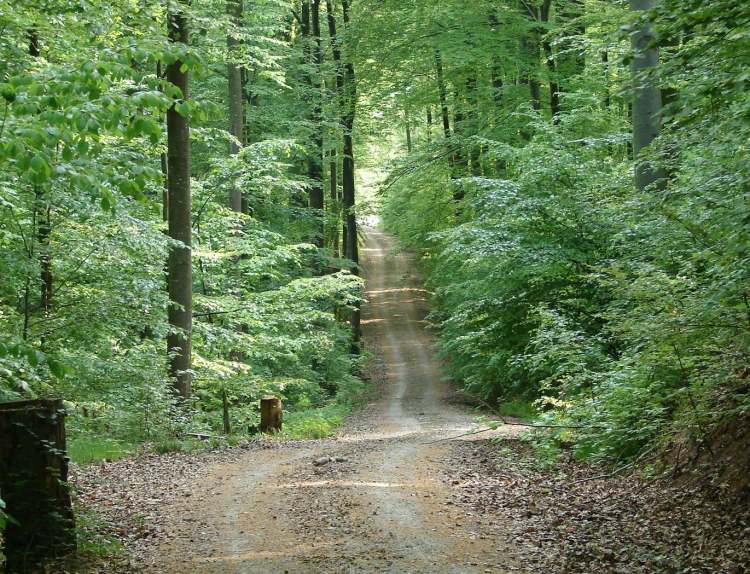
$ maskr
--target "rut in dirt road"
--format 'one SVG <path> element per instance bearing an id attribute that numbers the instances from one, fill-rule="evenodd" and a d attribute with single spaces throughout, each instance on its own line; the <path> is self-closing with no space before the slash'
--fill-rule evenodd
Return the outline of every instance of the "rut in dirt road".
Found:
<path id="1" fill-rule="evenodd" d="M 200 573 L 367 572 L 461 573 L 514 571 L 506 549 L 492 537 L 482 535 L 481 525 L 451 504 L 449 487 L 440 480 L 449 447 L 433 440 L 476 429 L 470 412 L 446 402 L 451 388 L 434 356 L 431 339 L 425 330 L 426 295 L 413 273 L 409 256 L 396 252 L 391 237 L 369 228 L 363 256 L 368 302 L 362 311 L 365 344 L 376 354 L 372 375 L 379 387 L 376 400 L 354 415 L 336 439 L 311 443 L 277 444 L 246 454 L 236 463 L 219 466 L 172 510 L 176 518 L 170 541 L 153 550 L 148 571 L 165 573 L 189 570 Z M 322 456 L 334 456 L 340 461 L 316 467 L 311 462 Z"/>

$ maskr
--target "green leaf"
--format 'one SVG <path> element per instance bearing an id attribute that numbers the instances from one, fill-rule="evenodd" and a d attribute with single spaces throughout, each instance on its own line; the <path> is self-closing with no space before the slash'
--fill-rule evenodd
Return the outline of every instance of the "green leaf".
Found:
<path id="1" fill-rule="evenodd" d="M 184 117 L 188 117 L 190 113 L 190 104 L 184 101 L 179 101 L 175 103 L 174 108 L 177 113 Z"/>

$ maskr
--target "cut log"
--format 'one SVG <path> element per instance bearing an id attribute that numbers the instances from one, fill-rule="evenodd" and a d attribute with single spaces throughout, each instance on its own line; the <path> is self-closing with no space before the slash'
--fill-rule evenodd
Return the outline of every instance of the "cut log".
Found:
<path id="1" fill-rule="evenodd" d="M 282 402 L 278 397 L 265 397 L 261 399 L 261 419 L 260 430 L 264 433 L 269 433 L 280 432 L 282 429 L 282 419 L 283 417 Z"/>
<path id="2" fill-rule="evenodd" d="M 65 413 L 62 400 L 32 400 L 0 404 L 0 493 L 7 506 L 6 511 L 14 519 L 6 527 L 4 534 L 7 573 L 31 572 L 35 565 L 48 559 L 63 556 L 75 550 L 75 525 L 68 485 L 68 463 L 64 421 Z"/>

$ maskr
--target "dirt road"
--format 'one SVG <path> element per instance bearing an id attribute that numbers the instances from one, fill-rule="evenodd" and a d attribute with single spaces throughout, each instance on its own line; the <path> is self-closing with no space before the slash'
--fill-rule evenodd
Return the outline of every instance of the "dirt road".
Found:
<path id="1" fill-rule="evenodd" d="M 395 252 L 392 239 L 376 230 L 369 228 L 363 256 L 368 302 L 363 311 L 364 337 L 369 349 L 377 349 L 374 378 L 379 380 L 378 397 L 352 420 L 335 440 L 283 446 L 248 452 L 237 463 L 218 465 L 168 512 L 175 517 L 169 527 L 171 539 L 159 545 L 147 572 L 248 573 L 403 573 L 459 573 L 511 571 L 508 555 L 498 538 L 485 536 L 474 518 L 450 502 L 450 487 L 441 479 L 450 444 L 432 441 L 475 429 L 470 412 L 445 400 L 451 392 L 432 350 L 432 340 L 425 330 L 426 300 L 406 255 Z M 324 455 L 338 460 L 316 467 L 313 461 Z"/>

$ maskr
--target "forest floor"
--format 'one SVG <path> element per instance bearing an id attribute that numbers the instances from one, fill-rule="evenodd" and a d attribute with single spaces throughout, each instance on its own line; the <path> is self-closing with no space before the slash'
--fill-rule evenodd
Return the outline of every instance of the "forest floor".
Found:
<path id="1" fill-rule="evenodd" d="M 366 345 L 374 354 L 370 375 L 375 388 L 370 403 L 351 418 L 337 436 L 329 440 L 285 442 L 266 440 L 200 454 L 148 455 L 74 471 L 81 507 L 95 509 L 100 521 L 91 528 L 108 530 L 123 542 L 125 550 L 117 559 L 103 561 L 89 570 L 104 572 L 182 573 L 412 573 L 723 572 L 738 574 L 750 571 L 750 508 L 731 504 L 718 493 L 633 477 L 596 477 L 601 472 L 568 460 L 544 467 L 521 438 L 522 426 L 502 426 L 491 433 L 441 440 L 481 428 L 468 407 L 457 401 L 433 351 L 433 341 L 426 328 L 427 299 L 407 255 L 397 252 L 390 237 L 370 228 L 363 254 L 368 302 L 362 314 Z"/>

